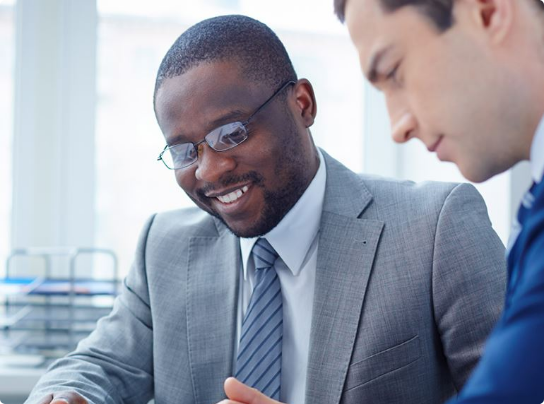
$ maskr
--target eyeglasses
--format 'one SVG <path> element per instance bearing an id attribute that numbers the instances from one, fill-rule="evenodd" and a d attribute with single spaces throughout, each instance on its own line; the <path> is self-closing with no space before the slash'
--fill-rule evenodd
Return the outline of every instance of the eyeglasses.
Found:
<path id="1" fill-rule="evenodd" d="M 243 143 L 248 137 L 247 126 L 251 120 L 257 113 L 265 108 L 276 96 L 289 86 L 296 84 L 293 80 L 285 83 L 276 91 L 243 122 L 234 122 L 223 125 L 213 130 L 204 137 L 204 139 L 196 143 L 184 143 L 172 145 L 166 145 L 156 160 L 162 161 L 168 169 L 175 170 L 182 169 L 191 165 L 197 161 L 199 144 L 205 143 L 216 152 L 221 152 L 229 150 Z"/>

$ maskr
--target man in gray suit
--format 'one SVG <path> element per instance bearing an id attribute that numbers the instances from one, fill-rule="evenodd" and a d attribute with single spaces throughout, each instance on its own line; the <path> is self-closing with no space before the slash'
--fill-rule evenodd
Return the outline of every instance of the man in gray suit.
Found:
<path id="1" fill-rule="evenodd" d="M 472 186 L 435 183 L 416 184 L 355 174 L 314 145 L 309 129 L 317 113 L 312 84 L 297 77 L 283 45 L 267 26 L 244 16 L 226 16 L 203 21 L 181 35 L 164 58 L 158 72 L 154 102 L 156 115 L 167 144 L 159 158 L 174 171 L 178 184 L 200 207 L 154 215 L 144 227 L 133 266 L 111 314 L 99 322 L 97 329 L 68 356 L 56 362 L 35 388 L 26 403 L 145 403 L 153 397 L 156 403 L 214 403 L 225 398 L 223 383 L 231 375 L 272 397 L 290 403 L 441 403 L 461 388 L 481 355 L 482 345 L 501 309 L 504 290 L 504 250 L 489 221 L 484 202 Z M 237 382 L 231 379 L 226 383 L 228 397 L 242 401 L 248 396 L 238 395 Z"/>

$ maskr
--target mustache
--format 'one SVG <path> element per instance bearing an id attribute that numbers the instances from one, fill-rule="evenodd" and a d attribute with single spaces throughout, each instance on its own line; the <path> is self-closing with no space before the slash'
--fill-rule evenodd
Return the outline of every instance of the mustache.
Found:
<path id="1" fill-rule="evenodd" d="M 263 187 L 264 178 L 261 174 L 255 171 L 251 171 L 241 175 L 230 175 L 220 179 L 218 183 L 212 184 L 208 184 L 196 190 L 196 194 L 197 194 L 200 200 L 204 201 L 207 199 L 206 194 L 220 188 L 224 188 L 234 184 L 237 184 L 250 181 L 255 185 Z"/>

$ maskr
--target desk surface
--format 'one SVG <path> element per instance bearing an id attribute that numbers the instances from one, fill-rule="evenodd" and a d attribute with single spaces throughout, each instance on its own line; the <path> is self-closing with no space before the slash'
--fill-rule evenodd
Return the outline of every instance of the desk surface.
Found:
<path id="1" fill-rule="evenodd" d="M 41 376 L 45 373 L 45 369 L 19 368 L 7 367 L 3 367 L 0 362 L 0 380 L 2 381 L 0 384 L 0 400 L 6 396 L 18 396 L 26 398 Z"/>

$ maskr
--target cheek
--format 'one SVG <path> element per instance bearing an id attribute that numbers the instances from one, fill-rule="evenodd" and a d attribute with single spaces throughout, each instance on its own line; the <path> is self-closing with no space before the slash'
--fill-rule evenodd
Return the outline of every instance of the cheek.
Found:
<path id="1" fill-rule="evenodd" d="M 469 76 L 465 66 L 467 62 L 461 58 L 465 56 L 455 46 L 434 36 L 427 41 L 414 47 L 414 51 L 406 61 L 405 76 L 405 88 L 406 92 L 418 108 L 420 113 L 427 113 L 431 115 L 438 115 L 442 118 L 443 114 L 448 112 L 458 104 L 463 104 L 465 100 L 463 94 L 466 90 L 467 85 L 466 80 Z"/>
<path id="2" fill-rule="evenodd" d="M 196 179 L 194 175 L 194 168 L 187 171 L 182 170 L 175 173 L 175 178 L 177 183 L 186 193 L 190 194 L 194 189 Z"/>
<path id="3" fill-rule="evenodd" d="M 418 119 L 419 123 L 424 131 L 437 132 L 447 132 L 464 121 L 460 118 L 459 113 L 470 101 L 466 93 L 466 86 L 457 79 L 458 74 L 440 61 L 434 64 L 430 59 L 427 64 L 423 64 L 412 67 L 413 79 L 406 79 L 405 88 L 409 103 Z"/>

